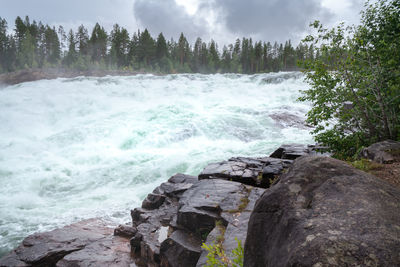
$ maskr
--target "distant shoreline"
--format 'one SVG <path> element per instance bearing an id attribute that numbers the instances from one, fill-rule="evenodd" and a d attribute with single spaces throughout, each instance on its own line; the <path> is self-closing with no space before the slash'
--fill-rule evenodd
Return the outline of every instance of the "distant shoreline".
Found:
<path id="1" fill-rule="evenodd" d="M 184 74 L 182 73 L 162 73 L 141 71 L 123 70 L 85 70 L 83 71 L 70 69 L 56 68 L 38 68 L 36 69 L 26 69 L 13 72 L 4 73 L 0 74 L 0 86 L 3 85 L 7 86 L 11 85 L 15 85 L 21 83 L 42 80 L 48 80 L 60 78 L 74 78 L 82 76 L 91 77 L 120 76 L 131 76 L 143 74 L 149 74 L 153 75 L 160 76 L 171 74 Z M 287 72 L 297 72 L 295 71 L 284 71 Z M 272 73 L 278 73 L 276 72 L 269 72 Z"/>
<path id="2" fill-rule="evenodd" d="M 64 78 L 73 78 L 81 76 L 102 77 L 110 75 L 111 76 L 130 76 L 140 74 L 148 74 L 161 75 L 153 73 L 125 70 L 89 70 L 83 71 L 67 69 L 51 68 L 47 68 L 45 69 L 29 69 L 6 73 L 0 74 L 0 84 L 7 85 L 13 85 L 25 82 L 36 81 L 38 80 Z"/>

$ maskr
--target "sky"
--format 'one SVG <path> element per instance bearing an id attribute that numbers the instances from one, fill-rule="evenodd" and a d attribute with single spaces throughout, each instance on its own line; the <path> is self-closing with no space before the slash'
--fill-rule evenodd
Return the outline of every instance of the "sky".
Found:
<path id="1" fill-rule="evenodd" d="M 359 13 L 363 8 L 365 0 L 67 0 L 0 0 L 0 16 L 8 21 L 10 30 L 14 28 L 14 21 L 17 16 L 29 15 L 30 19 L 54 26 L 62 25 L 66 29 L 75 29 L 83 23 L 90 31 L 97 21 L 109 31 L 112 29 L 113 24 L 117 23 L 132 33 L 137 30 L 147 28 L 155 38 L 161 31 L 167 39 L 173 38 L 177 40 L 182 31 L 192 45 L 198 36 L 206 42 L 213 39 L 220 44 L 234 43 L 236 38 L 251 37 L 255 40 L 283 42 L 291 38 L 292 43 L 298 43 L 310 30 L 308 25 L 315 20 L 320 20 L 324 25 L 331 27 L 343 21 L 349 24 L 358 24 L 360 17 Z"/>

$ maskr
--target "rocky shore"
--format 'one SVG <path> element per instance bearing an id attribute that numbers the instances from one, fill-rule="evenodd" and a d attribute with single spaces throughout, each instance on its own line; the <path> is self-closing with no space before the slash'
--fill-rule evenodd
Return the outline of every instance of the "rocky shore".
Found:
<path id="1" fill-rule="evenodd" d="M 233 249 L 237 247 L 237 240 L 241 240 L 244 247 L 244 266 L 400 266 L 400 190 L 376 177 L 356 169 L 346 163 L 320 154 L 321 147 L 298 145 L 283 145 L 268 157 L 253 158 L 237 157 L 222 162 L 209 164 L 197 177 L 180 174 L 176 174 L 156 188 L 144 200 L 141 207 L 131 210 L 132 221 L 124 225 L 114 226 L 98 218 L 80 222 L 48 232 L 34 234 L 24 239 L 21 245 L 0 260 L 0 266 L 202 266 L 206 264 L 208 252 L 202 248 L 202 244 L 220 244 L 225 250 L 229 261 Z M 379 155 L 379 160 L 400 143 L 394 142 L 388 150 L 387 145 L 378 145 L 364 151 L 364 155 Z"/>
<path id="2" fill-rule="evenodd" d="M 47 68 L 45 69 L 30 69 L 7 73 L 0 74 L 0 84 L 8 85 L 12 85 L 24 82 L 36 81 L 45 79 L 68 78 L 73 78 L 82 76 L 95 77 L 103 77 L 108 75 L 113 76 L 129 76 L 139 74 L 145 74 L 140 72 L 135 71 L 123 70 L 87 70 L 83 71 L 67 69 L 57 68 Z"/>

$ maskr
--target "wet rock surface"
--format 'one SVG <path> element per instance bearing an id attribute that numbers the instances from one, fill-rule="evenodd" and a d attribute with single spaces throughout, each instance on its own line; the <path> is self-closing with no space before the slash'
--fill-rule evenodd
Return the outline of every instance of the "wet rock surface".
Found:
<path id="1" fill-rule="evenodd" d="M 391 140 L 387 140 L 385 141 L 379 142 L 372 145 L 368 147 L 363 149 L 360 154 L 361 154 L 361 157 L 366 158 L 372 160 L 376 162 L 385 164 L 392 163 L 395 161 L 395 156 L 399 157 L 400 155 L 400 142 Z"/>
<path id="2" fill-rule="evenodd" d="M 286 169 L 291 165 L 292 161 L 285 159 L 280 159 L 268 157 L 253 158 L 245 157 L 235 157 L 226 161 L 209 164 L 199 175 L 199 180 L 208 179 L 222 179 L 239 182 L 244 184 L 266 188 L 270 186 L 270 179 L 273 179 L 277 177 Z"/>
<path id="3" fill-rule="evenodd" d="M 239 239 L 241 242 L 242 246 L 244 246 L 247 234 L 248 222 L 252 211 L 256 202 L 260 197 L 264 193 L 265 189 L 254 187 L 255 188 L 247 187 L 248 192 L 244 194 L 245 196 L 240 199 L 240 205 L 236 209 L 232 209 L 225 212 L 221 213 L 222 221 L 222 225 L 216 226 L 207 237 L 205 243 L 208 245 L 220 243 L 226 252 L 228 258 L 232 260 L 233 258 L 231 253 L 233 249 L 237 248 Z M 196 265 L 198 267 L 206 265 L 208 251 L 202 248 L 199 260 Z"/>
<path id="4" fill-rule="evenodd" d="M 181 174 L 176 174 L 156 188 L 144 200 L 141 207 L 131 211 L 132 222 L 118 226 L 114 229 L 99 219 L 87 220 L 56 230 L 27 237 L 18 248 L 0 260 L 0 266 L 148 266 L 152 267 L 183 266 L 202 266 L 206 264 L 208 252 L 201 247 L 201 243 L 221 245 L 226 252 L 227 258 L 232 260 L 231 251 L 237 247 L 237 239 L 245 246 L 245 266 L 395 266 L 399 264 L 400 230 L 400 198 L 398 190 L 368 174 L 357 170 L 345 163 L 326 157 L 296 157 L 319 153 L 319 146 L 283 145 L 269 157 L 250 158 L 246 157 L 237 157 L 218 163 L 209 164 L 198 177 Z"/>
<path id="5" fill-rule="evenodd" d="M 330 156 L 330 153 L 327 152 L 327 147 L 316 145 L 293 144 L 292 144 L 285 144 L 281 146 L 270 155 L 271 158 L 286 159 L 293 160 L 299 157 L 308 155 L 311 156 L 319 155 Z"/>
<path id="6" fill-rule="evenodd" d="M 249 227 L 245 247 L 244 266 L 400 266 L 400 190 L 371 175 L 355 169 L 344 162 L 326 157 L 303 157 L 296 160 L 287 174 L 283 175 L 279 183 L 267 190 L 257 202 L 249 221 Z"/>
<path id="7" fill-rule="evenodd" d="M 246 236 L 247 222 L 256 199 L 265 191 L 261 188 L 257 188 L 236 182 L 218 179 L 198 181 L 197 177 L 179 174 L 170 178 L 168 182 L 164 183 L 157 187 L 143 203 L 147 206 L 154 194 L 165 196 L 164 203 L 156 209 L 143 207 L 132 210 L 133 227 L 138 231 L 130 240 L 133 253 L 139 258 L 138 265 L 147 266 L 196 266 L 197 262 L 203 252 L 201 245 L 206 239 L 209 234 L 216 226 L 217 222 L 223 223 L 229 236 L 226 240 L 226 248 L 237 247 L 236 237 L 244 242 Z M 157 198 L 153 201 L 158 202 Z"/>
<path id="8" fill-rule="evenodd" d="M 0 266 L 102 266 L 132 266 L 133 261 L 130 257 L 128 244 L 126 238 L 116 237 L 112 236 L 113 230 L 108 224 L 100 219 L 91 219 L 83 221 L 58 229 L 49 232 L 34 234 L 24 239 L 21 245 L 8 255 L 4 257 L 0 260 Z"/>
<path id="9" fill-rule="evenodd" d="M 161 266 L 195 266 L 199 258 L 202 241 L 197 235 L 183 230 L 176 230 L 171 234 L 169 238 L 162 243 L 161 248 Z"/>
<path id="10" fill-rule="evenodd" d="M 308 125 L 307 125 L 304 118 L 298 115 L 293 114 L 288 112 L 289 111 L 279 111 L 279 112 L 269 115 L 275 122 L 276 125 L 281 128 L 291 127 L 295 127 L 299 129 L 308 129 L 312 127 Z"/>
<path id="11" fill-rule="evenodd" d="M 138 259 L 138 264 L 144 266 L 159 266 L 161 262 L 160 253 L 161 243 L 167 239 L 169 234 L 175 229 L 174 219 L 176 219 L 179 202 L 180 198 L 184 192 L 198 182 L 197 177 L 182 174 L 178 174 L 173 176 L 166 182 L 154 189 L 143 202 L 141 208 L 137 208 L 131 211 L 132 222 L 133 226 L 137 231 L 130 241 L 132 251 Z"/>

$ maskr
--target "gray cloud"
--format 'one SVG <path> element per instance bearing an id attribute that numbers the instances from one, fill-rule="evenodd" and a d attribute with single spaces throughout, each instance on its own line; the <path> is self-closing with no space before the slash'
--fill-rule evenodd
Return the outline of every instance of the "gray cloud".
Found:
<path id="1" fill-rule="evenodd" d="M 329 11 L 321 6 L 320 1 L 314 0 L 249 0 L 245 1 L 237 0 L 216 0 L 215 5 L 220 11 L 220 22 L 225 24 L 227 29 L 235 33 L 246 35 L 254 35 L 264 39 L 274 41 L 274 40 L 283 41 L 292 38 L 306 30 L 310 22 L 322 18 L 326 21 L 329 20 L 332 15 Z"/>
<path id="2" fill-rule="evenodd" d="M 335 0 L 329 1 L 330 10 L 321 6 L 321 0 L 197 0 L 198 8 L 195 14 L 188 14 L 185 8 L 179 5 L 173 0 L 71 0 L 67 1 L 43 0 L 0 0 L 1 4 L 0 17 L 6 18 L 9 23 L 9 29 L 13 30 L 15 17 L 29 15 L 30 19 L 41 20 L 44 24 L 57 25 L 64 25 L 67 29 L 71 28 L 75 29 L 82 23 L 90 29 L 97 21 L 109 31 L 114 23 L 118 23 L 132 33 L 140 27 L 141 29 L 148 28 L 155 37 L 160 31 L 168 38 L 173 37 L 178 38 L 180 33 L 184 32 L 192 44 L 196 37 L 202 37 L 206 42 L 213 38 L 221 45 L 234 42 L 235 38 L 246 36 L 258 40 L 283 41 L 289 38 L 295 43 L 301 39 L 308 28 L 308 23 L 318 18 L 325 24 L 334 23 L 345 20 L 351 23 L 358 23 L 358 12 L 362 8 L 364 0 Z"/>
<path id="3" fill-rule="evenodd" d="M 195 15 L 189 15 L 184 8 L 176 4 L 175 0 L 136 0 L 134 3 L 134 13 L 135 17 L 143 27 L 147 27 L 153 34 L 164 33 L 166 37 L 173 36 L 177 36 L 183 31 L 193 43 L 195 37 L 200 37 L 220 39 L 222 35 L 226 38 L 244 37 L 243 36 L 259 39 L 274 41 L 283 41 L 290 38 L 296 41 L 300 40 L 304 33 L 308 28 L 309 23 L 317 19 L 323 18 L 324 22 L 328 21 L 332 16 L 329 10 L 323 7 L 319 0 L 217 0 L 209 1 L 199 0 L 199 7 Z M 208 25 L 205 18 L 208 16 L 214 16 L 215 25 Z M 226 40 L 225 41 L 231 42 L 234 40 Z"/>
<path id="4" fill-rule="evenodd" d="M 178 38 L 182 31 L 188 39 L 192 41 L 197 37 L 202 36 L 207 33 L 207 23 L 202 18 L 189 15 L 186 11 L 184 7 L 177 5 L 174 0 L 136 0 L 134 3 L 134 13 L 135 17 L 143 27 L 148 29 L 153 35 L 158 35 L 161 31 L 166 38 L 174 37 Z"/>
<path id="5" fill-rule="evenodd" d="M 55 25 L 61 24 L 67 28 L 72 28 L 76 29 L 82 23 L 90 29 L 97 21 L 108 30 L 111 30 L 114 23 L 118 23 L 124 27 L 128 27 L 130 31 L 138 29 L 132 13 L 133 0 L 72 0 L 66 1 L 44 0 L 0 0 L 1 4 L 1 9 L 0 16 L 8 20 L 9 28 L 14 29 L 14 21 L 17 16 L 24 18 L 28 14 L 31 20 L 41 21 L 46 24 Z"/>

